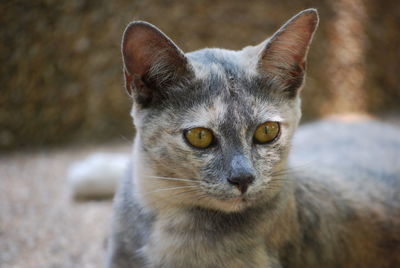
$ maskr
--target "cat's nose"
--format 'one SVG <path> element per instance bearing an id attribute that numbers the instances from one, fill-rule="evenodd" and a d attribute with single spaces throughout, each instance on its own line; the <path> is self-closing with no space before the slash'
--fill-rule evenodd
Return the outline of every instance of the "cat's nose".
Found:
<path id="1" fill-rule="evenodd" d="M 248 175 L 237 176 L 228 178 L 228 182 L 233 185 L 237 187 L 242 194 L 243 194 L 247 191 L 248 187 L 254 180 L 255 179 L 253 175 L 248 174 Z"/>
<path id="2" fill-rule="evenodd" d="M 231 184 L 237 187 L 239 191 L 243 194 L 247 191 L 250 184 L 255 180 L 254 171 L 252 164 L 249 158 L 242 154 L 237 154 L 232 157 L 230 165 L 231 169 L 227 181 Z"/>

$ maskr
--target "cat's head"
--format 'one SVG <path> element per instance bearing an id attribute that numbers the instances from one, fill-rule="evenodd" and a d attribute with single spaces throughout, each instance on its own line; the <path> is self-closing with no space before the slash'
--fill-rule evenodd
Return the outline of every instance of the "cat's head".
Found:
<path id="1" fill-rule="evenodd" d="M 132 113 L 137 132 L 135 147 L 135 186 L 145 201 L 159 209 L 163 206 L 198 206 L 227 211 L 241 210 L 276 196 L 284 185 L 283 175 L 292 136 L 301 116 L 299 92 L 304 80 L 307 51 L 318 23 L 317 10 L 309 9 L 298 14 L 281 27 L 273 36 L 257 46 L 246 47 L 239 51 L 219 49 L 205 49 L 185 54 L 166 36 L 154 26 L 145 22 L 132 22 L 125 31 L 122 44 L 126 89 L 134 101 Z"/>

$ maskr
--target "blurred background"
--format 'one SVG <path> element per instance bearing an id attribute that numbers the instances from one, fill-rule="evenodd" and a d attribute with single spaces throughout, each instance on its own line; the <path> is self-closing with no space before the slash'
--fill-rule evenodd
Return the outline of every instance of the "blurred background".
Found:
<path id="1" fill-rule="evenodd" d="M 304 120 L 310 120 L 334 113 L 355 112 L 366 112 L 381 116 L 397 113 L 400 109 L 400 7 L 399 1 L 357 0 L 320 1 L 304 0 L 254 0 L 250 1 L 194 0 L 188 1 L 154 0 L 143 1 L 137 0 L 94 1 L 86 0 L 38 0 L 34 1 L 0 1 L 1 40 L 0 47 L 0 149 L 14 150 L 20 148 L 54 145 L 76 142 L 89 142 L 132 138 L 133 130 L 129 114 L 130 100 L 124 91 L 121 67 L 120 40 L 125 26 L 132 20 L 146 20 L 158 26 L 186 52 L 206 47 L 218 47 L 237 49 L 263 41 L 288 19 L 302 9 L 316 7 L 320 11 L 321 22 L 310 52 L 308 77 L 303 96 Z"/>
<path id="2" fill-rule="evenodd" d="M 52 0 L 18 1 L 2 0 L 0 4 L 0 261 L 0 267 L 102 267 L 105 241 L 111 215 L 111 203 L 106 201 L 71 202 L 65 178 L 69 165 L 95 151 L 128 152 L 134 131 L 129 114 L 131 102 L 123 88 L 120 48 L 120 40 L 125 27 L 131 20 L 145 20 L 158 26 L 186 52 L 206 47 L 237 49 L 263 41 L 287 20 L 301 10 L 310 7 L 318 8 L 320 15 L 320 25 L 311 48 L 308 63 L 308 75 L 303 93 L 303 122 L 335 114 L 359 113 L 372 115 L 385 120 L 400 119 L 400 4 L 398 0 L 295 0 L 191 0 L 183 1 L 161 0 Z"/>

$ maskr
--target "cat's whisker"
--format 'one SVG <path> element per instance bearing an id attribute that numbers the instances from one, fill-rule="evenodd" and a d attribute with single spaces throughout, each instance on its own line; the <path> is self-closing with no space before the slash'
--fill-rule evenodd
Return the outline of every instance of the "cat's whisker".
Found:
<path id="1" fill-rule="evenodd" d="M 159 192 L 173 190 L 181 189 L 190 188 L 196 188 L 199 186 L 195 185 L 191 185 L 187 186 L 183 186 L 173 187 L 158 189 L 152 192 L 156 193 L 154 192 Z"/>
<path id="2" fill-rule="evenodd" d="M 277 183 L 284 182 L 288 181 L 288 177 L 286 176 L 275 176 L 277 177 L 272 177 L 270 181 L 267 183 Z"/>
<path id="3" fill-rule="evenodd" d="M 284 178 L 284 177 L 289 175 L 291 173 L 289 172 L 285 172 L 283 173 L 279 173 L 271 174 L 270 177 L 273 178 Z"/>
<path id="4" fill-rule="evenodd" d="M 280 170 L 273 172 L 270 175 L 271 177 L 283 175 L 289 175 L 298 173 L 306 170 L 310 165 L 311 164 L 302 164 L 304 165 L 292 166 L 288 168 L 284 168 Z"/>
<path id="5" fill-rule="evenodd" d="M 234 200 L 234 202 L 232 202 L 231 209 L 232 210 L 237 210 L 239 202 L 241 201 L 238 200 Z"/>
<path id="6" fill-rule="evenodd" d="M 280 190 L 282 188 L 280 187 L 266 187 L 265 190 L 272 191 Z"/>
<path id="7" fill-rule="evenodd" d="M 280 176 L 274 176 L 270 178 L 272 179 L 268 182 L 270 183 L 277 182 L 286 181 L 288 180 L 287 176 L 283 175 L 278 175 Z"/>
<path id="8" fill-rule="evenodd" d="M 280 186 L 284 185 L 284 183 L 288 180 L 281 179 L 283 180 L 278 179 L 280 180 L 272 180 L 267 183 L 266 186 Z"/>
<path id="9" fill-rule="evenodd" d="M 193 189 L 191 190 L 183 191 L 177 194 L 175 194 L 171 196 L 167 196 L 163 198 L 151 201 L 150 204 L 155 205 L 153 204 L 157 204 L 158 209 L 164 209 L 170 206 L 170 203 L 167 201 L 170 200 L 172 198 L 174 198 L 176 202 L 177 197 L 178 198 L 185 198 L 185 195 L 190 194 L 195 194 L 191 196 L 191 198 L 204 195 L 204 197 L 208 196 L 197 189 Z M 198 199 L 196 199 L 196 202 L 198 202 Z M 160 206 L 160 203 L 164 204 Z"/>
<path id="10" fill-rule="evenodd" d="M 168 196 L 161 199 L 161 201 L 166 201 L 172 198 L 176 199 L 178 198 L 182 198 L 183 196 L 183 199 L 185 195 L 194 193 L 198 193 L 200 192 L 199 189 L 193 189 L 189 190 L 183 191 L 173 195 L 174 196 Z M 156 200 L 155 202 L 159 203 L 160 201 L 160 199 Z M 167 204 L 166 206 L 168 206 Z"/>
<path id="11" fill-rule="evenodd" d="M 193 190 L 184 191 L 174 195 L 173 197 L 175 198 L 177 197 L 191 193 L 194 193 L 199 192 L 199 189 L 191 189 Z"/>
<path id="12" fill-rule="evenodd" d="M 130 145 L 134 145 L 133 144 L 132 138 L 127 138 L 125 135 L 121 134 L 119 136 L 124 142 L 128 142 Z"/>
<path id="13" fill-rule="evenodd" d="M 208 195 L 203 193 L 203 194 L 198 195 L 200 196 L 195 196 L 197 197 L 196 202 L 198 202 L 205 199 L 207 200 L 205 201 L 208 201 L 206 198 L 210 197 Z"/>
<path id="14" fill-rule="evenodd" d="M 165 191 L 175 190 L 191 188 L 197 188 L 200 186 L 196 185 L 188 185 L 186 186 L 171 187 L 158 189 L 153 191 L 145 192 L 144 195 L 152 194 Z M 141 193 L 143 192 L 138 192 Z"/>
<path id="15" fill-rule="evenodd" d="M 150 178 L 162 180 L 179 181 L 190 182 L 194 182 L 198 183 L 198 180 L 190 179 L 177 178 L 169 177 L 156 176 L 150 175 L 145 175 L 145 177 Z"/>

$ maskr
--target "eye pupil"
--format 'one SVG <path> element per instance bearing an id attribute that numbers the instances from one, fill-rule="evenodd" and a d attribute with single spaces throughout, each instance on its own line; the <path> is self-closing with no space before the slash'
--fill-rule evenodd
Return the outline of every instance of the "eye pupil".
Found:
<path id="1" fill-rule="evenodd" d="M 198 135 L 198 139 L 202 139 L 203 138 L 205 134 L 203 130 L 199 131 Z"/>
<path id="2" fill-rule="evenodd" d="M 261 144 L 265 144 L 274 141 L 278 135 L 280 131 L 280 126 L 278 122 L 265 122 L 257 127 L 253 137 L 255 143 Z"/>
<path id="3" fill-rule="evenodd" d="M 191 145 L 197 148 L 206 148 L 212 145 L 214 137 L 212 131 L 208 129 L 204 128 L 191 128 L 193 129 L 189 129 L 184 132 L 184 136 L 187 142 Z"/>

